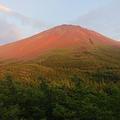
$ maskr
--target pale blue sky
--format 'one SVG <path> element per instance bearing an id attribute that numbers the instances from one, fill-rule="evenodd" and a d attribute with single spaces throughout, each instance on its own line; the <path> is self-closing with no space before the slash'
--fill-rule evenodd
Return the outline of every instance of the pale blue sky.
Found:
<path id="1" fill-rule="evenodd" d="M 48 23 L 59 24 L 68 23 L 68 22 L 78 18 L 78 17 L 87 13 L 90 11 L 94 10 L 94 9 L 98 8 L 107 4 L 113 0 L 0 0 L 0 3 L 7 6 L 17 12 L 29 17 L 43 21 Z"/>
<path id="2" fill-rule="evenodd" d="M 47 29 L 61 24 L 75 24 L 83 26 L 101 33 L 105 35 L 115 39 L 120 40 L 120 21 L 120 13 L 119 15 L 120 7 L 120 0 L 0 0 L 0 44 L 4 44 L 18 40 L 23 38 L 28 37 Z"/>

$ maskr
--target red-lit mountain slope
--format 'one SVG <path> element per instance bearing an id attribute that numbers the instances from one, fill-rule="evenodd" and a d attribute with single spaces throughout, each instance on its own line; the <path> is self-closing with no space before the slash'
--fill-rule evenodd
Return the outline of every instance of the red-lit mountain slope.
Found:
<path id="1" fill-rule="evenodd" d="M 25 59 L 30 59 L 35 58 L 43 54 L 55 49 L 62 48 L 70 49 L 75 48 L 80 49 L 78 50 L 82 51 L 94 48 L 100 46 L 112 46 L 119 47 L 120 45 L 119 43 L 104 36 L 100 34 L 90 30 L 88 30 L 79 26 L 69 25 L 61 25 L 48 30 L 44 32 L 38 34 L 29 38 L 12 43 L 5 45 L 1 46 L 0 49 L 0 59 L 20 59 L 18 60 Z"/>

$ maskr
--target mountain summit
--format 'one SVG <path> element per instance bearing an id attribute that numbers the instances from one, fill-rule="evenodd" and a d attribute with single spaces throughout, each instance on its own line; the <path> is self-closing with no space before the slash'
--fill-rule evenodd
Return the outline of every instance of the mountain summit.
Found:
<path id="1" fill-rule="evenodd" d="M 26 39 L 21 40 L 16 42 L 1 46 L 0 49 L 0 59 L 21 59 L 19 60 L 25 59 L 29 59 L 36 58 L 41 55 L 53 50 L 60 49 L 78 49 L 81 51 L 87 50 L 98 47 L 103 46 L 120 46 L 117 42 L 106 37 L 96 32 L 83 28 L 79 26 L 71 25 L 61 25 L 40 33 L 36 35 Z"/>

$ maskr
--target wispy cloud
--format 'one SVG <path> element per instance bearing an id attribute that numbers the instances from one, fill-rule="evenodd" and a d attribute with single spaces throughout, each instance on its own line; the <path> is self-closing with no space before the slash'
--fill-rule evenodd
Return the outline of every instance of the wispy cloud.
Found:
<path id="1" fill-rule="evenodd" d="M 11 11 L 11 9 L 1 4 L 0 5 L 0 10 L 1 12 L 10 13 Z"/>
<path id="2" fill-rule="evenodd" d="M 16 12 L 8 7 L 4 5 L 0 4 L 0 12 L 7 14 L 9 16 L 13 17 L 17 19 L 23 24 L 28 25 L 32 25 L 33 27 L 37 27 L 36 28 L 45 26 L 45 25 L 42 21 L 33 19 L 24 15 L 17 12 Z"/>
<path id="3" fill-rule="evenodd" d="M 48 25 L 47 25 L 43 22 L 42 21 L 33 19 L 17 12 L 16 12 L 10 8 L 4 5 L 0 4 L 0 13 L 4 13 L 2 14 L 6 16 L 5 17 L 1 16 L 0 17 L 0 44 L 3 44 L 15 41 L 16 40 L 22 39 L 23 38 L 28 37 L 37 33 L 45 29 L 47 29 Z"/>
<path id="4" fill-rule="evenodd" d="M 78 17 L 80 18 L 74 22 L 78 24 L 89 28 L 95 30 L 104 34 L 115 39 L 116 39 L 120 40 L 120 25 L 119 27 L 120 21 L 120 17 L 119 13 L 120 9 L 120 1 L 118 0 L 114 0 L 114 2 L 113 0 L 111 4 L 111 2 L 107 5 L 94 10 L 89 12 L 88 14 Z"/>
<path id="5" fill-rule="evenodd" d="M 0 44 L 4 44 L 10 42 L 10 41 L 14 41 L 20 38 L 21 36 L 20 30 L 16 25 L 10 24 L 6 21 L 6 20 L 0 19 Z"/>

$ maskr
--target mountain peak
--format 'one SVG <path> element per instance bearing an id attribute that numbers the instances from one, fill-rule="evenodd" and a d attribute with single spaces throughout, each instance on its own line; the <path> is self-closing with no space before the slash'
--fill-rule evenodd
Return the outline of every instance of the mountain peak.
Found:
<path id="1" fill-rule="evenodd" d="M 3 59 L 21 59 L 28 58 L 26 59 L 33 58 L 34 58 L 53 50 L 58 49 L 70 49 L 70 50 L 74 49 L 78 49 L 81 51 L 87 50 L 98 46 L 103 46 L 105 45 L 110 46 L 117 45 L 117 42 L 110 39 L 100 34 L 90 30 L 88 30 L 79 26 L 73 25 L 69 25 L 63 24 L 65 25 L 61 25 L 48 30 L 41 33 L 32 37 L 19 41 L 6 45 L 0 47 L 0 58 Z"/>
<path id="2" fill-rule="evenodd" d="M 56 30 L 54 29 L 59 30 L 70 30 L 68 31 L 74 30 L 78 30 L 76 29 L 81 30 L 86 28 L 82 28 L 81 26 L 75 25 L 66 24 L 62 24 L 62 25 L 57 26 L 52 29 Z"/>
<path id="3" fill-rule="evenodd" d="M 58 28 L 81 28 L 81 26 L 77 25 L 67 24 L 63 24 L 55 27 Z"/>

